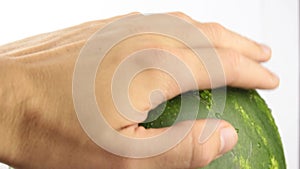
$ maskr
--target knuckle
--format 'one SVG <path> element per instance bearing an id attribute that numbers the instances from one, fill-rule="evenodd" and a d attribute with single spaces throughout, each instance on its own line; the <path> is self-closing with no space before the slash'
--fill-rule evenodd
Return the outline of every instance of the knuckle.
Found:
<path id="1" fill-rule="evenodd" d="M 210 22 L 212 23 L 208 23 L 208 26 L 212 29 L 216 31 L 223 31 L 225 29 L 221 24 L 214 22 Z"/>
<path id="2" fill-rule="evenodd" d="M 169 13 L 183 19 L 187 20 L 188 21 L 193 22 L 193 19 L 191 17 L 184 13 L 179 11 L 174 12 L 171 13 Z"/>
<path id="3" fill-rule="evenodd" d="M 214 22 L 210 23 L 205 23 L 203 27 L 203 28 L 205 32 L 206 33 L 212 37 L 210 38 L 218 38 L 222 37 L 223 33 L 225 29 L 221 24 Z"/>

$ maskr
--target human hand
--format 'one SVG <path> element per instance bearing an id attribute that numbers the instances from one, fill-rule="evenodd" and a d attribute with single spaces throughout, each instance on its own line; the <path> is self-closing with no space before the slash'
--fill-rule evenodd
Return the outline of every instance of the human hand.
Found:
<path id="1" fill-rule="evenodd" d="M 18 168 L 80 168 L 134 168 L 138 167 L 147 169 L 160 168 L 190 168 L 203 167 L 216 158 L 233 148 L 238 139 L 233 127 L 225 121 L 221 121 L 218 127 L 207 141 L 200 144 L 198 139 L 205 124 L 205 120 L 197 120 L 191 131 L 180 143 L 170 150 L 160 155 L 141 159 L 127 158 L 115 155 L 97 146 L 86 134 L 81 127 L 75 112 L 72 97 L 72 77 L 78 55 L 91 35 L 103 26 L 120 18 L 116 17 L 110 19 L 91 22 L 54 32 L 37 36 L 0 47 L 1 68 L 0 73 L 1 80 L 0 101 L 0 108 L 5 111 L 0 112 L 1 125 L 0 134 L 6 136 L 0 142 L 0 160 Z M 208 74 L 202 64 L 188 48 L 178 41 L 162 36 L 150 34 L 145 34 L 128 38 L 117 44 L 110 50 L 101 64 L 96 76 L 95 89 L 98 104 L 106 120 L 112 128 L 124 135 L 137 138 L 152 137 L 165 131 L 166 129 L 146 129 L 139 127 L 137 123 L 124 118 L 115 108 L 111 95 L 111 80 L 114 72 L 122 60 L 135 51 L 150 48 L 158 48 L 172 52 L 186 65 L 190 68 L 194 75 L 200 90 L 211 86 Z M 278 78 L 261 66 L 260 62 L 267 61 L 271 55 L 271 50 L 232 32 L 218 24 L 206 23 L 200 23 L 181 13 L 170 13 L 198 27 L 211 41 L 215 47 L 223 66 L 227 85 L 248 88 L 275 88 L 278 84 Z M 167 74 L 157 70 L 147 70 L 137 75 L 132 81 L 129 91 L 129 96 L 135 109 L 145 112 L 156 105 L 181 93 L 180 89 L 174 80 Z M 164 96 L 150 101 L 148 96 L 155 90 L 160 90 Z M 194 89 L 189 86 L 188 80 L 186 90 Z M 14 93 L 9 95 L 6 91 Z M 137 61 L 137 65 L 143 63 Z"/>

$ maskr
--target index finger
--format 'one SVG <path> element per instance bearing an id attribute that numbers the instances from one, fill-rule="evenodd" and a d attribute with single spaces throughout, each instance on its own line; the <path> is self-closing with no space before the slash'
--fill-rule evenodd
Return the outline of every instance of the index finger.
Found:
<path id="1" fill-rule="evenodd" d="M 207 37 L 213 44 L 215 48 L 225 48 L 233 50 L 253 60 L 260 62 L 269 60 L 271 56 L 271 49 L 267 46 L 256 42 L 240 35 L 226 28 L 220 24 L 216 23 L 201 23 L 193 19 L 189 16 L 181 12 L 171 12 L 169 14 L 180 18 L 198 27 Z"/>

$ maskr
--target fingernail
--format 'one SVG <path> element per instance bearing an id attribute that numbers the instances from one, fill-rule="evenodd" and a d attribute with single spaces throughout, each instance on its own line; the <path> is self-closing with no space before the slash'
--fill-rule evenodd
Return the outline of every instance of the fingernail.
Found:
<path id="1" fill-rule="evenodd" d="M 237 142 L 238 137 L 236 131 L 233 127 L 228 127 L 221 129 L 220 134 L 220 139 L 221 143 L 220 150 L 219 149 L 220 154 L 222 154 L 232 149 Z"/>
<path id="2" fill-rule="evenodd" d="M 266 46 L 268 45 L 261 44 L 261 46 L 263 50 L 266 55 L 270 55 L 271 53 L 271 51 L 270 47 Z"/>

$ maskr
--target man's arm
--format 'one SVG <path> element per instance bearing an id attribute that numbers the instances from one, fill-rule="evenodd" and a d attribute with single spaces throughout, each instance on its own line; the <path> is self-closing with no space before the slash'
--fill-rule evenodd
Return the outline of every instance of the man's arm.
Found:
<path id="1" fill-rule="evenodd" d="M 206 121 L 197 121 L 192 130 L 181 143 L 169 151 L 157 156 L 142 159 L 126 158 L 112 154 L 96 145 L 82 129 L 76 115 L 74 108 L 72 96 L 72 80 L 75 63 L 81 49 L 92 34 L 104 25 L 113 22 L 117 17 L 106 20 L 91 22 L 47 34 L 40 35 L 0 47 L 0 136 L 0 161 L 17 168 L 44 169 L 78 169 L 87 168 L 91 169 L 106 168 L 146 168 L 192 168 L 203 167 L 217 157 L 232 148 L 237 140 L 234 128 L 224 121 L 208 141 L 203 144 L 199 144 L 198 139 Z M 172 14 L 187 20 L 202 30 L 213 43 L 220 57 L 228 85 L 250 88 L 256 87 L 261 88 L 275 88 L 278 84 L 278 79 L 260 65 L 260 62 L 270 59 L 271 52 L 264 52 L 263 47 L 259 44 L 238 35 L 217 24 L 206 24 L 198 23 L 182 13 L 174 13 Z M 199 81 L 205 81 L 206 72 L 200 62 L 194 62 L 192 52 L 186 53 L 189 49 L 173 40 L 168 40 L 163 36 L 150 35 L 135 36 L 119 43 L 113 48 L 102 63 L 102 68 L 95 81 L 96 95 L 104 109 L 103 114 L 112 128 L 124 135 L 140 138 L 151 137 L 163 132 L 164 129 L 154 129 L 146 130 L 138 126 L 136 122 L 129 121 L 118 113 L 111 103 L 112 99 L 107 93 L 111 92 L 110 84 L 111 74 L 118 65 L 117 61 L 122 61 L 122 57 L 127 56 L 136 51 L 146 48 L 168 49 L 178 54 L 178 58 L 191 67 L 193 74 L 197 75 Z M 166 96 L 171 98 L 178 94 L 177 89 L 172 90 L 174 81 L 166 76 L 161 76 L 155 71 L 146 71 L 144 76 L 137 76 L 131 87 L 135 93 L 143 93 L 145 97 L 132 97 L 132 103 L 136 103 L 143 108 L 149 105 L 148 94 L 156 89 L 167 92 Z M 221 128 L 232 128 L 231 137 L 227 140 L 221 139 Z M 124 28 L 110 31 L 110 36 Z M 140 65 L 146 64 L 142 61 L 135 64 Z M 200 90 L 208 86 L 199 86 Z"/>

